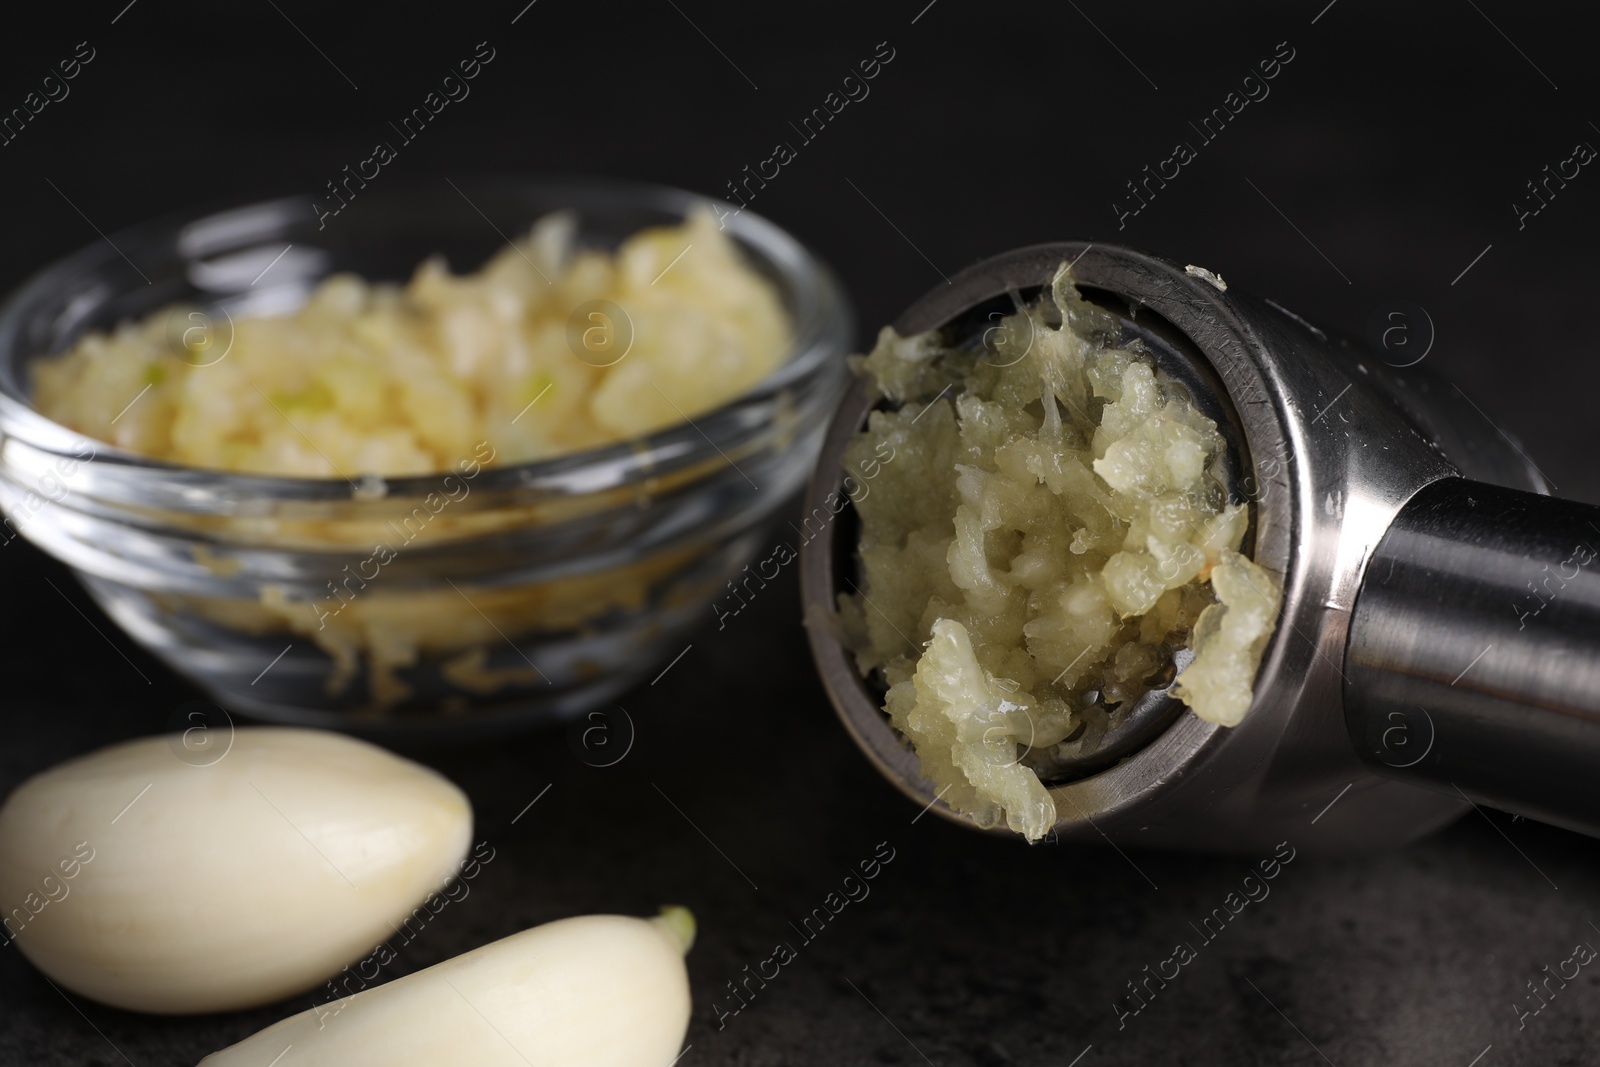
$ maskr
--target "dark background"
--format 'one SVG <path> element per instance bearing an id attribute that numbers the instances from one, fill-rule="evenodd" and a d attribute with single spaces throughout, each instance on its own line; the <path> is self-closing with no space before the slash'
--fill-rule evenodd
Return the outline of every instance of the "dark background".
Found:
<path id="1" fill-rule="evenodd" d="M 1600 371 L 1590 356 L 1591 234 L 1600 218 L 1600 177 L 1586 169 L 1520 229 L 1511 203 L 1581 140 L 1598 145 L 1594 15 L 1498 0 L 1389 5 L 1370 0 L 1235 4 L 925 2 L 741 5 L 695 0 L 618 4 L 550 0 L 371 7 L 260 0 L 221 6 L 117 0 L 6 12 L 0 45 L 0 111 L 14 107 L 85 40 L 96 57 L 0 156 L 1 286 L 119 228 L 172 211 L 313 190 L 354 164 L 483 40 L 496 50 L 484 72 L 375 181 L 555 170 L 635 177 L 717 194 L 787 140 L 799 154 L 750 204 L 818 249 L 854 297 L 863 336 L 962 265 L 1020 244 L 1079 238 L 1127 243 L 1209 268 L 1318 322 L 1360 334 L 1383 304 L 1406 299 L 1426 309 L 1437 335 L 1428 359 L 1522 444 L 1563 495 L 1600 503 L 1590 440 Z M 468 789 L 497 861 L 407 949 L 397 974 L 559 915 L 689 903 L 703 931 L 689 962 L 697 1002 L 683 1066 L 810 1064 L 1206 1064 L 1576 1064 L 1597 1062 L 1600 976 L 1578 979 L 1520 1032 L 1512 1005 L 1528 982 L 1600 931 L 1588 924 L 1600 886 L 1600 853 L 1589 840 L 1490 812 L 1400 852 L 1340 861 L 1302 857 L 1156 1000 L 1120 1031 L 1110 1003 L 1240 882 L 1248 860 L 1015 844 L 923 818 L 871 772 L 833 721 L 804 650 L 792 573 L 723 633 L 704 632 L 667 677 L 622 699 L 639 731 L 629 758 L 608 770 L 583 766 L 559 734 L 424 755 Z M 6 726 L 0 789 L 67 756 L 162 727 L 191 692 L 102 618 L 62 568 L 18 540 L 2 552 Z M 310 1001 L 224 1018 L 154 1020 L 59 996 L 13 953 L 0 955 L 0 1064 L 187 1064 Z M 747 1010 L 717 1029 L 709 1003 L 886 839 L 897 859 Z M 895 58 L 813 143 L 803 145 L 790 128 L 885 40 Z M 1211 145 L 1189 130 L 1282 42 L 1295 58 Z M 1199 155 L 1120 233 L 1111 202 L 1184 139 Z"/>

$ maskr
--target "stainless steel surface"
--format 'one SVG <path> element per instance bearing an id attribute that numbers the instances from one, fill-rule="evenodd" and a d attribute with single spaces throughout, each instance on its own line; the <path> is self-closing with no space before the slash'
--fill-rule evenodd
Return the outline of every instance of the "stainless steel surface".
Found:
<path id="1" fill-rule="evenodd" d="M 1600 791 L 1594 787 L 1600 747 L 1600 508 L 1454 478 L 1430 484 L 1402 509 L 1375 551 L 1356 604 L 1346 661 L 1346 723 L 1359 754 L 1378 773 L 1594 835 L 1600 835 Z"/>
<path id="2" fill-rule="evenodd" d="M 1244 473 L 1239 487 L 1253 502 L 1253 558 L 1283 578 L 1284 608 L 1256 679 L 1254 707 L 1239 726 L 1227 730 L 1183 713 L 1169 728 L 1118 764 L 1084 779 L 1052 786 L 1059 838 L 1092 840 L 1114 833 L 1121 842 L 1178 848 L 1255 851 L 1300 838 L 1314 817 L 1318 850 L 1348 851 L 1408 841 L 1449 821 L 1467 808 L 1463 800 L 1409 787 L 1376 774 L 1357 757 L 1344 731 L 1343 655 L 1357 592 L 1373 549 L 1407 501 L 1430 482 L 1458 475 L 1529 490 L 1542 489 L 1538 476 L 1459 394 L 1421 368 L 1391 369 L 1342 338 L 1333 338 L 1277 307 L 1188 272 L 1178 264 L 1124 248 L 1068 242 L 1023 248 L 974 265 L 918 301 L 893 325 L 902 335 L 948 325 L 1012 290 L 1037 290 L 1065 260 L 1086 292 L 1120 302 L 1130 329 L 1152 331 L 1172 341 L 1165 355 L 1189 361 L 1188 380 L 1213 384 L 1196 395 L 1233 435 Z M 853 565 L 854 522 L 847 512 L 801 551 L 810 640 L 826 688 L 845 725 L 871 760 L 913 800 L 954 819 L 919 772 L 916 757 L 888 722 L 826 621 Z M 818 508 L 842 485 L 841 454 L 879 398 L 858 380 L 837 411 L 808 494 L 807 510 Z"/>

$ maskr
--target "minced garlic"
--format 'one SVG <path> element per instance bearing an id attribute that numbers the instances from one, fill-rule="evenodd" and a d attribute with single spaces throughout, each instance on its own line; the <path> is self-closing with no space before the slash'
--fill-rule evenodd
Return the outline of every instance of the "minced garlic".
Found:
<path id="1" fill-rule="evenodd" d="M 1054 804 L 1040 776 L 1049 777 L 1051 760 L 1093 751 L 1120 709 L 1172 680 L 1175 652 L 1189 644 L 1196 654 L 1172 691 L 1204 719 L 1233 726 L 1248 710 L 1256 667 L 1274 626 L 1280 595 L 1277 579 L 1237 552 L 1249 524 L 1246 504 L 1229 502 L 1224 480 L 1225 440 L 1181 390 L 1163 379 L 1139 344 L 1119 347 L 1116 317 L 1081 299 L 1065 266 L 1036 304 L 1007 317 L 982 349 L 949 347 L 936 332 L 902 339 L 887 328 L 862 365 L 898 409 L 875 411 L 847 454 L 847 464 L 888 442 L 900 459 L 885 466 L 874 492 L 860 500 L 862 594 L 840 597 L 845 636 L 864 675 L 878 668 L 889 686 L 884 710 L 917 750 L 923 771 L 948 804 L 986 828 L 1001 822 L 1035 841 L 1056 823 Z"/>
<path id="2" fill-rule="evenodd" d="M 66 354 L 34 362 L 34 404 L 46 416 L 81 433 L 163 460 L 196 467 L 308 477 L 400 476 L 444 471 L 481 441 L 491 441 L 501 463 L 518 463 L 640 436 L 718 407 L 765 379 L 787 356 L 793 332 L 774 286 L 748 266 L 709 212 L 698 212 L 682 225 L 641 231 L 612 253 L 577 246 L 572 216 L 550 214 L 471 275 L 453 276 L 440 256 L 424 261 L 404 287 L 337 273 L 321 282 L 308 300 L 290 315 L 233 317 L 176 306 L 83 338 Z"/>
<path id="3" fill-rule="evenodd" d="M 367 712 L 385 713 L 411 699 L 414 687 L 401 675 L 429 661 L 456 690 L 444 706 L 546 681 L 533 666 L 491 667 L 488 656 L 512 638 L 572 630 L 610 611 L 642 611 L 653 595 L 675 601 L 704 592 L 697 583 L 666 583 L 695 559 L 692 549 L 661 550 L 625 564 L 519 585 L 423 590 L 390 586 L 381 569 L 399 553 L 555 522 L 639 502 L 638 488 L 606 484 L 581 497 L 538 499 L 486 509 L 460 506 L 481 467 L 515 464 L 634 438 L 684 421 L 739 397 L 779 367 L 793 346 L 793 326 L 774 285 L 749 265 L 709 211 L 698 211 L 681 225 L 642 230 L 610 252 L 580 245 L 573 216 L 553 213 L 471 275 L 454 276 L 438 256 L 422 263 L 404 287 L 341 274 L 328 277 L 291 315 L 234 317 L 177 306 L 81 339 L 68 353 L 34 361 L 34 404 L 45 416 L 85 434 L 162 460 L 194 467 L 317 478 L 349 478 L 359 500 L 378 476 L 445 474 L 411 511 L 320 519 L 275 514 L 173 515 L 171 521 L 224 543 L 347 553 L 358 559 L 308 601 L 266 584 L 253 599 L 159 593 L 155 603 L 249 634 L 290 633 L 312 639 L 331 659 L 324 687 L 330 698 L 348 694 L 366 668 Z M 716 467 L 709 461 L 656 480 L 649 492 L 665 494 Z M 239 565 L 196 540 L 195 559 L 220 574 Z"/>

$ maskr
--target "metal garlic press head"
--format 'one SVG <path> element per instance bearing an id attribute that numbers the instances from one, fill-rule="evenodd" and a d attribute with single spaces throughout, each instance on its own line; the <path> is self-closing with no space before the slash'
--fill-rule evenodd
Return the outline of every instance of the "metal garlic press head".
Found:
<path id="1" fill-rule="evenodd" d="M 1049 770 L 1057 837 L 1182 848 L 1259 852 L 1317 823 L 1314 848 L 1338 852 L 1394 845 L 1439 828 L 1476 801 L 1600 835 L 1600 792 L 1587 787 L 1600 763 L 1600 577 L 1600 509 L 1549 498 L 1538 471 L 1463 393 L 1421 366 L 1394 367 L 1359 342 L 1327 333 L 1275 304 L 1229 287 L 1213 273 L 1124 248 L 1069 242 L 1026 247 L 976 264 L 918 300 L 892 326 L 902 336 L 938 328 L 959 344 L 1040 291 L 1066 262 L 1084 296 L 1119 315 L 1125 343 L 1135 340 L 1228 437 L 1227 490 L 1252 509 L 1243 551 L 1283 579 L 1282 612 L 1255 681 L 1253 708 L 1231 729 L 1199 720 L 1161 689 L 1118 711 L 1099 748 Z M 882 713 L 882 689 L 861 674 L 826 617 L 857 580 L 857 525 L 844 483 L 843 452 L 883 397 L 865 377 L 857 379 L 836 410 L 806 502 L 807 514 L 841 512 L 801 548 L 803 593 L 813 654 L 832 703 L 863 752 L 914 801 L 960 822 L 921 775 L 916 755 Z"/>

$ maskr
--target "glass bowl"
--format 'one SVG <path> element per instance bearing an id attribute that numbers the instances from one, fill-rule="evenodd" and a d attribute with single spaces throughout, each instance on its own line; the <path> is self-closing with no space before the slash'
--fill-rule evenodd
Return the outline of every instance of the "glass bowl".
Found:
<path id="1" fill-rule="evenodd" d="M 310 197 L 289 198 L 132 228 L 59 261 L 26 283 L 0 308 L 0 537 L 23 536 L 71 567 L 102 608 L 133 638 L 204 689 L 223 709 L 269 720 L 377 732 L 444 732 L 524 726 L 576 716 L 661 670 L 713 616 L 711 602 L 764 544 L 777 510 L 808 478 L 827 419 L 848 377 L 844 356 L 853 334 L 849 307 L 830 271 L 789 234 L 751 213 L 676 189 L 612 181 L 499 179 L 451 183 L 365 189 L 335 218 L 319 220 Z M 692 209 L 712 206 L 750 265 L 775 285 L 795 325 L 794 348 L 780 368 L 747 394 L 692 420 L 636 440 L 520 465 L 482 466 L 483 452 L 435 475 L 353 480 L 263 476 L 177 466 L 122 450 L 51 422 L 30 406 L 29 365 L 35 357 L 62 352 L 82 334 L 183 301 L 203 314 L 174 328 L 226 332 L 235 316 L 292 309 L 328 273 L 350 270 L 370 280 L 404 281 L 426 256 L 443 252 L 455 269 L 474 269 L 542 214 L 562 208 L 577 213 L 579 245 L 612 248 L 643 227 L 681 222 Z"/>

